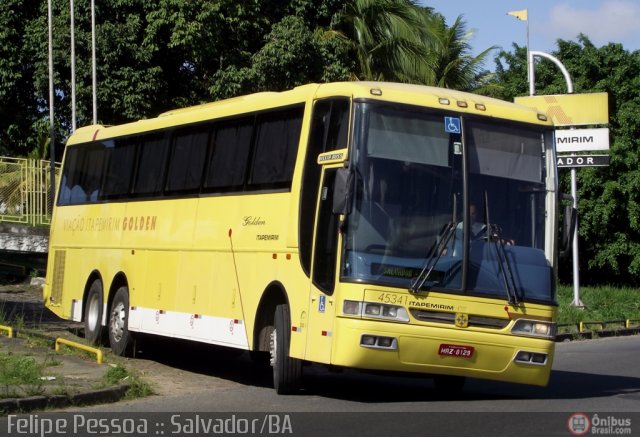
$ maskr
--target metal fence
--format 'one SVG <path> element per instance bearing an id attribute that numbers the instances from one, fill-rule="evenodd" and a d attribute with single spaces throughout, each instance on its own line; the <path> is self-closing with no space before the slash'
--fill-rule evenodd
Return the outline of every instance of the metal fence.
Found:
<path id="1" fill-rule="evenodd" d="M 51 181 L 50 176 L 50 162 L 45 160 L 39 160 L 19 158 L 0 157 L 0 222 L 20 223 L 33 226 L 50 224 L 52 209 L 50 203 L 51 196 L 49 194 Z M 59 164 L 56 164 L 56 180 L 59 173 Z"/>

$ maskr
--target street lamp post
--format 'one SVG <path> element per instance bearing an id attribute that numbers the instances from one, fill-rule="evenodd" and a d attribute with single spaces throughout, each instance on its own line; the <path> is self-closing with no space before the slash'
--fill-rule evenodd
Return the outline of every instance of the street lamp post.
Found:
<path id="1" fill-rule="evenodd" d="M 70 0 L 70 24 L 71 46 L 71 96 L 72 104 L 71 102 L 72 122 L 72 132 L 76 130 L 77 123 L 76 120 L 76 107 L 75 64 L 75 35 L 74 0 Z"/>
<path id="2" fill-rule="evenodd" d="M 55 132 L 54 109 L 54 92 L 53 69 L 53 27 L 52 0 L 48 0 L 48 60 L 49 82 L 49 106 L 50 128 L 50 143 L 49 147 L 50 151 L 50 173 L 49 206 L 48 210 L 52 214 L 55 189 Z"/>
<path id="3" fill-rule="evenodd" d="M 551 55 L 544 52 L 536 51 L 528 51 L 528 60 L 529 92 L 532 97 L 535 93 L 535 83 L 534 58 L 536 56 L 545 58 L 552 61 L 561 71 L 566 81 L 568 94 L 572 94 L 574 90 L 573 84 L 570 76 L 566 68 L 558 59 Z M 581 308 L 584 306 L 580 299 L 579 263 L 578 230 L 578 221 L 576 220 L 574 232 L 572 239 L 573 273 L 573 277 L 574 299 L 572 303 L 573 306 Z M 574 210 L 577 212 L 578 207 L 577 190 L 577 177 L 576 168 L 571 168 L 571 193 Z"/>
<path id="4" fill-rule="evenodd" d="M 92 92 L 93 114 L 93 125 L 97 124 L 97 71 L 96 62 L 96 39 L 95 16 L 95 0 L 91 0 L 91 17 L 92 39 Z"/>

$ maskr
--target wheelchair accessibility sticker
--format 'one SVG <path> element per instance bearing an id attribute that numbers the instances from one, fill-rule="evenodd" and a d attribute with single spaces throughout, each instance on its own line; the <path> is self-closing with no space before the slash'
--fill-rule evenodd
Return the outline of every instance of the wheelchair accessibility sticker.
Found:
<path id="1" fill-rule="evenodd" d="M 320 295 L 319 298 L 319 305 L 318 309 L 320 313 L 324 313 L 325 312 L 326 304 L 326 298 L 324 295 Z"/>
<path id="2" fill-rule="evenodd" d="M 460 134 L 461 132 L 461 122 L 460 118 L 456 117 L 444 117 L 445 128 L 445 132 L 449 133 Z"/>

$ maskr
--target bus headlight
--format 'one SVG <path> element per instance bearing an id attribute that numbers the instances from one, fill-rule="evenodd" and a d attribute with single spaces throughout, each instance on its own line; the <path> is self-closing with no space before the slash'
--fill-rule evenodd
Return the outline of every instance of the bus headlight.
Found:
<path id="1" fill-rule="evenodd" d="M 405 323 L 410 321 L 409 316 L 407 311 L 404 307 L 400 306 L 368 302 L 361 302 L 346 300 L 343 303 L 343 315 L 352 316 L 356 316 L 386 320 Z"/>
<path id="2" fill-rule="evenodd" d="M 375 318 L 400 322 L 409 322 L 409 315 L 405 308 L 401 306 L 383 304 L 368 302 L 364 302 L 363 316 L 366 317 Z"/>
<path id="3" fill-rule="evenodd" d="M 346 315 L 351 315 L 360 316 L 361 314 L 361 306 L 362 302 L 353 301 L 347 300 L 346 299 L 343 303 L 343 314 Z"/>
<path id="4" fill-rule="evenodd" d="M 522 319 L 518 319 L 515 323 L 511 331 L 513 334 L 545 338 L 554 338 L 556 333 L 556 323 Z"/>

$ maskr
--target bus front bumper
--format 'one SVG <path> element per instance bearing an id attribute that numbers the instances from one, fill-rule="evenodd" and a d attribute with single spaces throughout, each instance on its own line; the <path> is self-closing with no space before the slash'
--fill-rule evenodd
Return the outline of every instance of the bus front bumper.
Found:
<path id="1" fill-rule="evenodd" d="M 421 325 L 392 323 L 360 319 L 336 318 L 332 359 L 332 365 L 371 370 L 391 371 L 453 375 L 543 386 L 547 385 L 553 360 L 554 340 L 515 336 L 503 330 L 499 332 L 474 331 L 461 328 L 447 328 Z"/>

